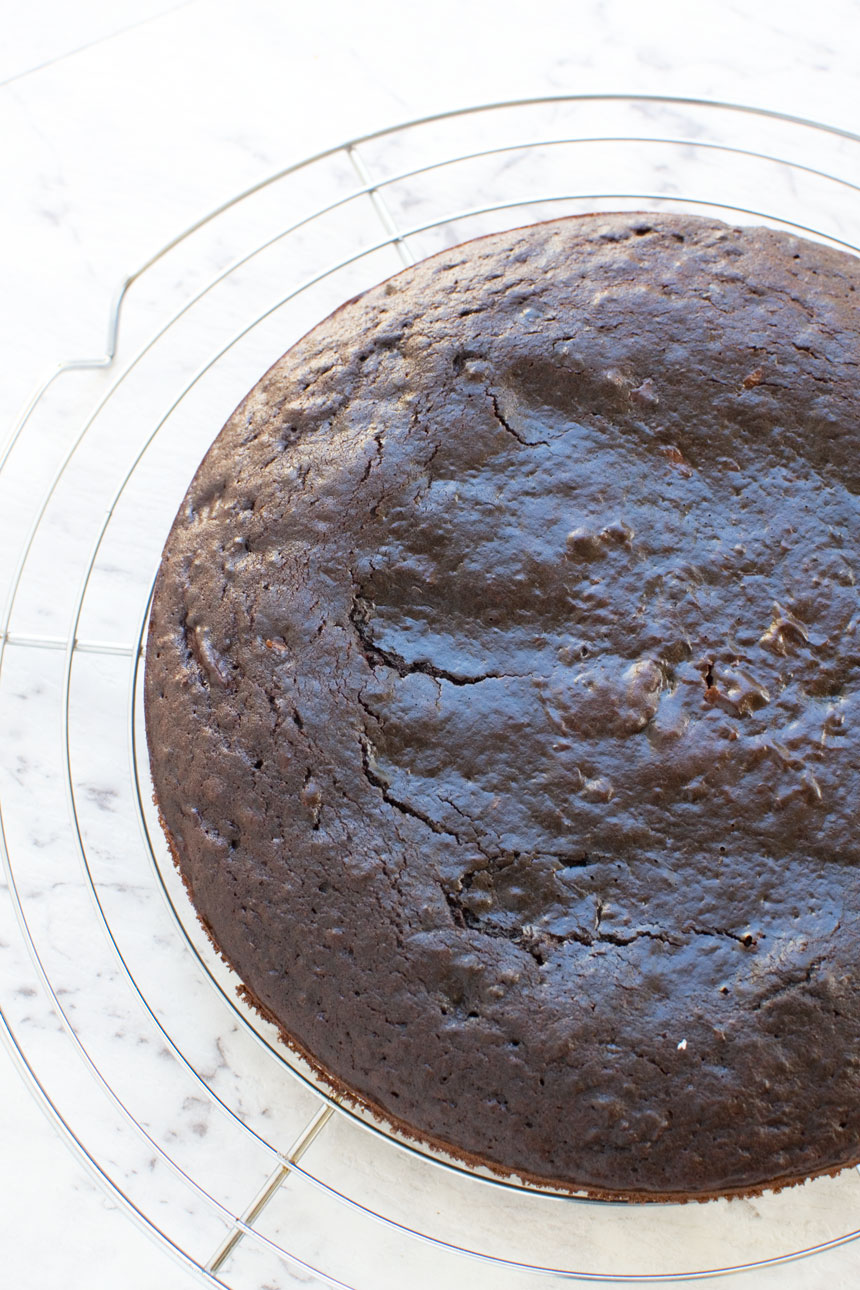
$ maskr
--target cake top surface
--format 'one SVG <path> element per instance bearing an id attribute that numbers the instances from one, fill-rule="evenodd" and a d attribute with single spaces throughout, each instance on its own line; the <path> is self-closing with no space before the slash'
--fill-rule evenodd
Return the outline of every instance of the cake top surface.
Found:
<path id="1" fill-rule="evenodd" d="M 860 397 L 856 259 L 782 233 L 677 216 L 584 216 L 483 238 L 432 258 L 344 306 L 284 356 L 234 414 L 200 468 L 169 537 L 153 603 L 146 672 L 147 723 L 157 799 L 179 865 L 205 925 L 255 1001 L 332 1080 L 419 1137 L 526 1176 L 608 1195 L 659 1197 L 747 1191 L 842 1165 L 860 1156 L 860 1019 L 855 986 L 860 902 L 857 571 Z"/>

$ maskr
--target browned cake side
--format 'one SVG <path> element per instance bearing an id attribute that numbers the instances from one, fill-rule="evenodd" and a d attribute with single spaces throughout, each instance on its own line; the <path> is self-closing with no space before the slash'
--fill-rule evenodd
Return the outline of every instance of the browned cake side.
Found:
<path id="1" fill-rule="evenodd" d="M 436 256 L 342 307 L 274 366 L 233 416 L 198 470 L 166 545 L 152 610 L 146 665 L 146 719 L 156 797 L 175 855 L 203 923 L 255 1002 L 333 1082 L 419 1137 L 505 1170 L 603 1195 L 651 1199 L 742 1193 L 836 1169 L 860 1158 L 860 741 L 858 737 L 860 510 L 859 261 L 781 233 L 674 216 L 586 216 L 488 237 Z"/>

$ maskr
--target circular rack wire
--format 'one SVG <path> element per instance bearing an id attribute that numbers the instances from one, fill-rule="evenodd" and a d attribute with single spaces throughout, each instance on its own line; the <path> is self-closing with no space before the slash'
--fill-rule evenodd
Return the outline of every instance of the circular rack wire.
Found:
<path id="1" fill-rule="evenodd" d="M 748 1272 L 831 1250 L 860 1237 L 860 1179 L 856 1170 L 753 1200 L 637 1206 L 560 1196 L 469 1169 L 404 1140 L 332 1097 L 235 993 L 236 983 L 204 937 L 167 854 L 151 801 L 140 697 L 144 635 L 154 576 L 168 527 L 197 463 L 227 415 L 275 358 L 340 302 L 425 255 L 483 233 L 568 213 L 601 210 L 686 210 L 789 229 L 855 252 L 860 244 L 860 136 L 777 113 L 699 100 L 593 94 L 502 103 L 446 113 L 353 140 L 284 170 L 227 202 L 172 241 L 123 282 L 111 312 L 105 355 L 62 363 L 33 397 L 0 455 L 0 506 L 23 541 L 10 555 L 0 638 L 0 845 L 9 898 L 1 907 L 9 959 L 1 1019 L 4 1038 L 37 1098 L 82 1161 L 135 1219 L 208 1284 L 235 1287 L 321 1284 L 354 1288 L 451 1284 L 499 1288 L 579 1282 L 664 1283 Z"/>

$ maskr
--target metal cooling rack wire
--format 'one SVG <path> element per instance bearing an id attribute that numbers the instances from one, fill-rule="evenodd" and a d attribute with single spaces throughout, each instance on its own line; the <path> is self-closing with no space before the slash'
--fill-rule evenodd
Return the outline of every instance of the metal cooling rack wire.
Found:
<path id="1" fill-rule="evenodd" d="M 345 152 L 356 165 L 354 154 L 359 146 L 414 128 L 476 114 L 543 105 L 633 103 L 645 105 L 716 110 L 794 125 L 854 142 L 860 142 L 860 135 L 844 128 L 823 124 L 802 116 L 775 110 L 689 96 L 667 96 L 640 94 L 609 93 L 603 94 L 551 95 L 507 100 L 455 109 L 418 118 L 394 127 L 384 127 L 343 144 L 336 145 L 281 169 L 229 199 L 193 223 L 163 246 L 120 284 L 110 311 L 105 353 L 91 359 L 72 359 L 61 362 L 36 390 L 22 411 L 0 455 L 0 470 L 43 396 L 58 377 L 67 372 L 109 368 L 115 360 L 121 309 L 130 287 L 148 270 L 195 233 L 243 201 L 289 175 L 315 163 Z M 822 172 L 824 178 L 836 178 Z M 390 231 L 387 221 L 383 216 L 383 222 Z"/>
<path id="2" fill-rule="evenodd" d="M 522 1263 L 483 1254 L 433 1238 L 397 1223 L 380 1215 L 318 1180 L 305 1168 L 298 1168 L 294 1171 L 302 1174 L 311 1184 L 319 1187 L 367 1215 L 419 1238 L 463 1254 L 468 1254 L 504 1266 L 535 1272 L 541 1272 L 558 1276 L 574 1277 L 582 1280 L 604 1282 L 608 1280 L 637 1283 L 649 1282 L 658 1283 L 677 1282 L 704 1277 L 712 1277 L 751 1269 L 755 1267 L 767 1267 L 802 1257 L 851 1242 L 860 1235 L 860 1231 L 854 1231 L 828 1242 L 822 1242 L 815 1246 L 793 1251 L 788 1254 L 769 1259 L 712 1269 L 676 1274 L 658 1274 L 648 1275 L 638 1274 L 609 1276 L 605 1274 L 594 1274 Z M 129 737 L 133 764 L 132 771 L 135 783 L 137 805 L 140 824 L 144 834 L 146 844 L 152 858 L 163 894 L 168 902 L 176 924 L 185 933 L 181 918 L 166 888 L 158 865 L 155 859 L 155 850 L 144 813 L 142 797 L 142 773 L 137 751 L 137 740 L 134 716 L 134 700 L 143 651 L 143 636 L 145 632 L 152 592 L 152 587 L 141 619 L 134 656 L 135 660 L 131 681 L 130 691 L 129 718 L 130 722 Z M 412 1153 L 417 1151 L 413 1145 L 390 1139 L 386 1133 L 359 1119 L 361 1126 L 377 1133 L 388 1141 Z M 432 225 L 417 226 L 401 233 L 395 229 L 391 230 L 391 240 L 407 238 L 430 227 L 435 227 L 439 221 L 435 221 Z M 492 1185 L 521 1190 L 520 1185 L 494 1178 L 482 1178 L 481 1181 Z M 450 1162 L 424 1156 L 431 1159 L 433 1163 L 456 1172 L 469 1172 L 458 1165 Z M 265 1191 L 265 1204 L 272 1197 L 281 1180 L 276 1173 Z M 272 1048 L 253 1026 L 249 1026 L 251 1033 L 277 1056 L 282 1055 Z M 247 1019 L 231 998 L 225 996 L 231 1007 L 245 1025 L 249 1025 Z M 588 1198 L 565 1198 L 575 1203 L 595 1204 L 605 1206 L 607 1202 L 593 1201 Z M 293 1073 L 316 1092 L 322 1092 L 317 1086 L 309 1081 L 299 1072 L 294 1070 Z M 467 212 L 471 214 L 480 214 L 490 210 L 501 209 L 500 205 Z M 205 971 L 210 972 L 199 953 L 192 944 L 194 952 Z M 195 377 L 180 397 L 180 401 L 193 386 Z M 369 177 L 365 167 L 361 177 L 367 181 Z M 341 1112 L 349 1113 L 348 1108 L 338 1107 Z M 261 1213 L 262 1205 L 256 1208 L 256 1214 Z M 97 552 L 94 552 L 90 568 L 94 562 Z M 232 342 L 225 347 L 223 352 L 227 352 Z M 119 492 L 114 500 L 114 506 L 119 498 Z M 120 493 L 128 481 L 126 480 L 120 489 Z M 638 198 L 642 194 L 630 194 Z M 518 205 L 518 203 L 507 204 L 503 206 Z M 856 189 L 857 185 L 848 185 Z M 619 1204 L 619 1208 L 624 1208 L 623 1204 Z M 566 200 L 563 195 L 559 200 Z M 537 198 L 542 201 L 547 198 Z"/>
<path id="3" fill-rule="evenodd" d="M 387 220 L 383 215 L 382 217 L 384 222 L 390 227 L 390 216 Z M 360 170 L 359 172 L 363 179 L 366 175 L 366 170 L 363 175 Z M 397 236 L 395 231 L 395 240 L 401 240 Z M 351 153 L 351 156 L 354 157 L 354 153 Z M 71 652 L 68 657 L 71 659 Z M 259 1212 L 259 1208 L 258 1208 L 256 1212 Z M 402 241 L 400 243 L 402 246 Z M 402 257 L 405 258 L 407 257 Z"/>
<path id="4" fill-rule="evenodd" d="M 0 1010 L 0 1034 L 15 1064 L 34 1096 L 39 1107 L 59 1132 L 62 1141 L 95 1181 L 125 1210 L 138 1227 L 150 1237 L 155 1237 L 164 1243 L 170 1253 L 190 1271 L 212 1286 L 225 1287 L 225 1283 L 214 1275 L 242 1236 L 251 1235 L 289 1264 L 320 1279 L 335 1290 L 354 1290 L 348 1284 L 333 1277 L 285 1250 L 249 1225 L 264 1207 L 259 1205 L 249 1218 L 250 1210 L 241 1216 L 234 1216 L 214 1198 L 208 1197 L 232 1224 L 231 1235 L 204 1267 L 153 1222 L 122 1189 L 113 1177 L 106 1172 L 68 1123 L 31 1066 L 4 1014 Z M 309 1123 L 296 1140 L 281 1167 L 285 1178 L 333 1112 L 325 1106 Z M 198 1193 L 200 1188 L 185 1176 Z"/>
<path id="5" fill-rule="evenodd" d="M 69 638 L 64 644 L 68 652 L 68 657 L 64 685 L 64 738 L 68 753 L 68 705 L 72 658 L 75 650 L 126 654 L 132 652 L 129 647 L 116 644 L 92 642 L 82 642 L 77 639 L 77 630 L 88 583 L 105 533 L 116 505 L 147 448 L 173 412 L 206 372 L 263 318 L 274 312 L 290 299 L 349 263 L 392 243 L 405 248 L 404 239 L 438 225 L 439 221 L 414 227 L 404 234 L 393 228 L 393 221 L 386 207 L 378 206 L 384 223 L 393 230 L 388 238 L 343 261 L 304 283 L 277 303 L 265 314 L 233 337 L 231 341 L 202 367 L 166 412 L 140 450 L 103 518 L 101 529 L 85 573 Z M 229 268 L 216 279 L 165 326 L 151 342 L 140 352 L 120 379 L 107 394 L 86 424 L 61 465 L 38 513 L 24 550 L 13 586 L 9 604 L 4 622 L 8 623 L 20 578 L 20 574 L 53 492 L 72 456 L 99 414 L 125 378 L 161 336 L 198 300 L 230 273 Z M 78 843 L 86 866 L 85 850 L 80 831 L 71 780 L 69 775 L 70 805 Z M 357 169 L 366 186 L 355 194 L 350 194 L 334 205 L 353 200 L 355 196 L 375 191 L 363 162 Z M 458 213 L 447 219 L 486 213 L 492 210 L 501 210 L 520 203 L 499 203 L 494 205 Z M 54 645 L 54 640 L 34 638 L 13 638 L 15 644 Z M 105 931 L 119 955 L 118 949 L 104 918 L 103 911 L 96 895 L 100 917 L 105 925 Z M 547 196 L 535 199 L 541 201 L 570 200 L 570 194 Z M 652 200 L 655 195 L 627 194 L 637 199 Z M 140 805 L 140 789 L 139 776 L 136 772 L 135 778 L 137 789 L 138 805 Z M 236 263 L 244 263 L 263 248 L 259 248 Z M 353 160 L 356 156 L 355 145 L 350 145 L 350 155 Z M 146 839 L 151 852 L 151 838 L 145 828 Z M 412 262 L 411 253 L 405 252 L 402 257 Z M 403 173 L 411 174 L 421 173 L 422 168 Z M 397 176 L 384 181 L 390 183 L 397 182 Z M 589 198 L 604 195 L 600 194 L 587 194 Z M 277 238 L 263 245 L 269 247 Z M 806 226 L 794 225 L 800 229 Z M 287 229 L 279 238 L 286 235 Z M 145 1003 L 141 995 L 141 1002 Z"/>
<path id="6" fill-rule="evenodd" d="M 342 261 L 306 282 L 274 305 L 256 321 L 250 324 L 240 332 L 199 370 L 174 401 L 140 449 L 121 484 L 103 518 L 101 528 L 91 553 L 77 601 L 77 606 L 67 644 L 67 662 L 64 684 L 64 728 L 63 735 L 68 754 L 68 709 L 72 662 L 74 650 L 78 648 L 76 635 L 87 587 L 104 537 L 114 510 L 131 478 L 147 449 L 168 419 L 204 375 L 241 339 L 262 319 L 277 311 L 282 305 L 300 293 L 346 265 L 391 244 L 396 240 L 412 236 L 437 226 L 442 221 L 434 221 L 427 224 L 416 226 L 403 233 L 396 232 L 382 242 L 375 244 L 354 256 Z M 141 773 L 133 725 L 131 739 L 132 759 L 139 819 L 147 847 L 154 860 L 154 848 L 143 810 L 141 791 Z M 517 203 L 500 203 L 447 216 L 446 219 L 456 218 L 506 209 L 521 204 Z M 70 787 L 70 804 L 81 854 L 89 876 L 84 845 L 78 822 L 73 788 Z M 145 621 L 144 615 L 135 648 L 123 647 L 122 653 L 133 653 L 139 658 L 142 648 L 142 637 Z M 99 915 L 105 926 L 105 931 L 118 955 L 116 943 L 108 928 L 97 896 L 94 891 L 94 898 L 98 905 Z M 277 1056 L 279 1052 L 266 1042 L 255 1028 L 249 1027 L 255 1038 Z M 542 202 L 553 200 L 563 201 L 571 199 L 569 193 L 551 197 L 543 196 L 533 199 Z M 520 1185 L 508 1183 L 500 1179 L 487 1179 L 491 1184 L 521 1190 Z M 440 1161 L 456 1172 L 466 1173 L 470 1172 L 458 1165 Z M 247 1025 L 247 1020 L 232 1000 L 228 998 L 230 1005 Z M 638 194 L 627 194 L 633 198 L 646 200 L 653 199 L 653 195 Z M 425 1154 L 410 1144 L 399 1144 L 412 1153 Z M 316 1092 L 320 1092 L 318 1087 L 300 1075 L 304 1082 Z M 169 902 L 180 929 L 182 925 L 175 907 Z M 376 1131 L 389 1142 L 389 1136 L 380 1130 Z M 586 194 L 589 199 L 603 194 Z M 364 1120 L 359 1120 L 363 1127 L 369 1127 Z M 71 785 L 71 772 L 69 767 L 69 785 Z M 198 954 L 198 959 L 205 968 L 203 961 Z M 159 883 L 166 894 L 164 883 Z M 348 1114 L 348 1108 L 340 1108 Z M 137 665 L 135 665 L 135 679 L 137 674 Z M 692 201 L 696 199 L 680 199 Z M 119 651 L 121 647 L 114 647 Z"/>
<path id="7" fill-rule="evenodd" d="M 131 370 L 180 317 L 219 282 L 265 247 L 259 247 L 222 273 L 171 319 L 136 357 L 131 365 L 104 398 L 73 444 L 50 486 L 27 540 L 13 580 L 0 634 L 0 669 L 7 643 L 15 643 L 23 646 L 64 648 L 66 653 L 63 706 L 63 734 L 66 756 L 67 793 L 82 861 L 103 928 L 134 991 L 150 1017 L 155 1018 L 123 959 L 99 900 L 89 867 L 75 803 L 69 740 L 69 704 L 73 659 L 76 651 L 133 654 L 130 707 L 130 726 L 137 807 L 148 848 L 152 850 L 140 799 L 139 767 L 133 733 L 134 726 L 133 705 L 138 673 L 145 616 L 141 621 L 136 645 L 131 647 L 107 642 L 86 642 L 77 640 L 76 634 L 87 589 L 101 543 L 110 521 L 115 506 L 149 444 L 181 401 L 207 370 L 255 325 L 297 294 L 348 264 L 385 246 L 392 245 L 404 263 L 412 263 L 414 259 L 406 243 L 407 238 L 437 227 L 443 222 L 545 202 L 568 201 L 576 198 L 594 200 L 630 198 L 650 202 L 665 199 L 666 195 L 645 193 L 613 194 L 554 193 L 531 198 L 527 201 L 513 201 L 469 209 L 402 231 L 398 229 L 381 192 L 386 185 L 460 161 L 465 161 L 498 152 L 523 150 L 529 147 L 581 142 L 585 139 L 543 139 L 465 154 L 401 173 L 374 183 L 358 151 L 358 144 L 395 133 L 395 130 L 382 130 L 338 148 L 327 150 L 306 162 L 287 168 L 227 202 L 173 240 L 123 283 L 114 303 L 109 329 L 107 354 L 95 360 L 74 360 L 60 365 L 37 392 L 25 409 L 0 459 L 0 468 L 5 462 L 39 402 L 49 387 L 63 372 L 84 368 L 109 367 L 115 359 L 120 313 L 128 289 L 144 272 L 190 235 L 242 200 L 288 174 L 316 161 L 335 155 L 341 151 L 346 153 L 363 186 L 325 209 L 340 205 L 364 194 L 370 198 L 388 236 L 383 240 L 332 267 L 306 282 L 234 337 L 232 341 L 199 371 L 165 415 L 135 459 L 104 518 L 79 593 L 72 627 L 66 640 L 32 637 L 11 637 L 8 630 L 15 598 L 35 535 L 63 472 L 97 416 Z M 171 1167 L 179 1172 L 192 1187 L 215 1205 L 232 1224 L 232 1232 L 204 1268 L 193 1265 L 209 1279 L 244 1235 L 250 1235 L 274 1249 L 280 1256 L 321 1276 L 331 1284 L 342 1285 L 320 1270 L 313 1269 L 264 1237 L 251 1226 L 292 1167 L 313 1185 L 336 1197 L 342 1202 L 374 1219 L 427 1242 L 496 1264 L 534 1272 L 576 1277 L 585 1281 L 607 1281 L 665 1283 L 721 1275 L 731 1272 L 773 1265 L 848 1243 L 857 1238 L 860 1232 L 855 1231 L 819 1244 L 772 1258 L 728 1267 L 665 1275 L 655 1274 L 633 1274 L 611 1277 L 603 1274 L 583 1273 L 532 1265 L 499 1258 L 451 1244 L 407 1227 L 373 1211 L 321 1181 L 295 1163 L 301 1150 L 305 1150 L 333 1112 L 333 1107 L 323 1107 L 307 1127 L 285 1161 L 283 1156 L 265 1188 L 241 1217 L 232 1215 L 171 1160 L 146 1133 L 109 1087 L 75 1034 L 51 984 L 29 931 L 12 869 L 2 817 L 0 813 L 0 838 L 4 864 L 22 932 L 26 940 L 38 974 L 66 1030 L 77 1046 L 90 1071 L 112 1099 Z M 3 1017 L 3 1029 L 17 1059 L 29 1075 L 44 1109 L 48 1110 L 101 1178 L 150 1230 L 154 1225 L 122 1192 L 115 1182 L 107 1176 L 69 1126 L 63 1121 L 45 1089 L 40 1085 L 8 1023 Z M 616 95 L 612 96 L 556 96 L 517 103 L 513 102 L 429 117 L 410 124 L 417 125 L 464 115 L 471 111 L 491 111 L 506 107 L 527 106 L 542 103 L 597 101 L 649 102 L 667 105 L 714 107 L 735 112 L 751 111 L 732 104 L 710 103 L 704 100 L 644 98 L 637 96 Z M 632 143 L 653 142 L 683 144 L 714 149 L 790 165 L 857 190 L 857 186 L 839 177 L 766 154 L 712 143 L 636 135 L 615 137 Z M 778 113 L 755 113 L 813 129 L 822 128 L 807 120 Z M 733 206 L 725 203 L 723 209 L 765 218 L 779 218 L 759 211 Z M 671 201 L 716 207 L 721 204 L 672 195 Z M 784 225 L 819 236 L 826 236 L 804 224 L 781 220 Z M 826 131 L 858 142 L 858 136 L 851 132 L 823 127 Z M 172 1042 L 168 1039 L 172 1050 L 202 1084 L 201 1077 L 190 1066 Z M 179 1249 L 162 1233 L 158 1233 L 186 1263 L 190 1260 L 187 1254 Z M 204 1085 L 208 1094 L 238 1123 L 243 1123 Z M 493 1185 L 516 1186 L 497 1179 L 480 1179 Z M 854 249 L 853 244 L 830 237 L 829 241 Z M 610 142 L 610 137 L 596 136 L 594 142 Z M 305 223 L 324 212 L 318 211 L 299 223 Z M 291 230 L 284 231 L 265 245 L 270 245 Z M 364 1126 L 386 1137 L 381 1131 L 358 1120 Z M 446 1162 L 433 1160 L 435 1164 L 457 1169 Z M 273 1155 L 278 1155 L 275 1149 L 263 1143 Z M 266 1042 L 250 1027 L 261 1043 Z M 415 1150 L 397 1142 L 402 1149 Z M 179 920 L 178 913 L 173 909 L 174 916 Z M 243 1125 L 245 1132 L 253 1132 Z"/>
<path id="8" fill-rule="evenodd" d="M 136 688 L 139 663 L 142 653 L 142 638 L 148 613 L 148 602 L 146 610 L 142 619 L 138 635 L 137 646 L 133 651 L 135 659 L 132 677 L 130 710 L 132 713 L 130 734 L 135 783 L 137 790 L 137 803 L 141 825 L 144 831 L 147 844 L 151 854 L 153 850 L 152 842 L 143 812 L 141 796 L 141 779 L 136 750 L 136 741 L 133 716 L 133 705 L 134 693 Z M 91 554 L 89 566 L 85 575 L 78 602 L 78 608 L 72 628 L 70 639 L 74 639 L 78 621 L 86 592 L 86 587 L 98 554 L 98 550 L 107 528 L 110 516 L 124 489 L 131 477 L 137 464 L 150 441 L 148 440 L 138 457 L 133 464 L 115 497 L 105 517 L 101 533 Z M 287 1171 L 281 1167 L 272 1177 L 263 1192 L 261 1199 L 256 1200 L 249 1211 L 249 1213 L 253 1212 L 253 1217 L 257 1217 L 265 1204 L 270 1200 L 280 1183 L 286 1176 Z M 102 919 L 105 924 L 105 931 L 114 945 L 126 971 L 128 970 L 121 958 L 120 953 L 104 917 L 89 871 L 89 866 L 87 865 L 83 841 L 78 828 L 78 834 L 83 861 L 87 868 L 87 872 L 93 892 L 94 898 L 99 903 L 99 909 Z M 69 688 L 71 673 L 72 653 L 70 649 L 67 656 L 67 666 L 65 692 L 65 701 L 64 705 L 66 726 L 65 727 L 66 745 L 68 750 L 68 710 Z M 218 1262 L 213 1266 L 219 1266 L 221 1262 L 235 1245 L 238 1237 L 234 1236 L 228 1238 L 224 1244 L 223 1251 L 219 1253 Z M 511 1261 L 497 1260 L 492 1261 L 507 1262 L 510 1266 L 525 1267 L 532 1271 L 544 1271 L 559 1275 L 563 1270 L 551 1268 L 540 1269 L 533 1265 L 516 1264 Z M 190 390 L 203 373 L 203 368 L 195 379 L 194 377 L 173 406 L 175 407 Z M 375 1216 L 385 1222 L 391 1222 L 382 1216 L 374 1215 L 366 1207 L 358 1205 L 359 1209 L 371 1216 Z M 180 927 L 182 926 L 179 916 L 171 900 L 170 907 Z M 451 1246 L 446 1243 L 437 1241 L 436 1244 L 443 1244 L 450 1248 L 462 1250 L 463 1253 L 475 1253 L 462 1248 Z M 298 1170 L 312 1182 L 317 1181 L 306 1170 Z M 416 1233 L 413 1229 L 407 1229 L 398 1224 L 401 1230 L 409 1231 L 411 1235 L 422 1236 L 425 1234 Z M 164 420 L 154 429 L 152 437 L 162 428 Z M 262 1042 L 266 1043 L 252 1026 L 252 1033 Z M 75 815 L 77 828 L 77 818 L 74 800 L 72 795 L 72 810 Z M 234 342 L 230 342 L 222 352 L 226 352 Z M 841 1238 L 839 1243 L 843 1243 L 847 1239 L 853 1239 L 853 1237 Z M 410 236 L 416 231 L 411 229 L 405 236 Z M 71 784 L 71 769 L 69 769 L 69 784 Z M 495 1183 L 501 1180 L 489 1179 L 490 1182 Z M 666 1281 L 667 1277 L 663 1276 L 657 1279 Z M 516 1186 L 508 1183 L 501 1183 L 505 1186 Z M 582 1277 L 583 1273 L 570 1273 Z M 166 895 L 166 890 L 162 881 L 161 885 Z M 641 1281 L 643 1277 L 639 1276 L 634 1279 Z M 340 1193 L 336 1193 L 343 1199 L 347 1199 Z M 685 1274 L 687 1277 L 700 1274 Z M 324 1186 L 324 1189 L 331 1192 L 330 1188 Z M 725 1270 L 710 1273 L 714 1275 Z M 317 1091 L 315 1085 L 309 1085 Z M 239 1016 L 243 1015 L 236 1009 Z M 452 1167 L 458 1170 L 458 1165 Z M 252 1221 L 246 1215 L 247 1221 Z M 751 1265 L 741 1265 L 746 1268 Z M 232 1000 L 229 1001 L 233 1007 Z M 797 1252 L 798 1255 L 803 1252 Z"/>

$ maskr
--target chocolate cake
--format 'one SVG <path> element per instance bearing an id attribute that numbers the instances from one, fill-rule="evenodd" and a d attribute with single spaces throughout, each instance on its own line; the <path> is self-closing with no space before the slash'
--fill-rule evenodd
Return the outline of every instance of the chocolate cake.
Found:
<path id="1" fill-rule="evenodd" d="M 280 359 L 235 412 L 200 467 L 170 533 L 154 594 L 146 661 L 146 721 L 156 797 L 172 851 L 203 925 L 255 1004 L 334 1086 L 417 1139 L 514 1176 L 606 1197 L 665 1199 L 753 1193 L 842 1167 L 860 1158 L 860 666 L 860 515 L 859 260 L 781 232 L 684 217 L 626 214 L 577 217 L 487 237 L 439 254 L 346 304 Z"/>

